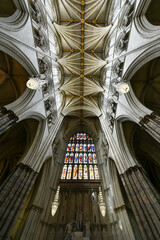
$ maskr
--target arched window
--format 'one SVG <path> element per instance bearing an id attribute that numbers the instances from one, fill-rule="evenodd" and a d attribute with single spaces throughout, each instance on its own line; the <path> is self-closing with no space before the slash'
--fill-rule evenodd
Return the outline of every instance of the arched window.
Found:
<path id="1" fill-rule="evenodd" d="M 67 149 L 66 155 L 64 161 L 64 166 L 62 172 L 61 179 L 72 180 L 98 180 L 99 178 L 99 174 L 97 165 L 97 161 L 93 139 L 88 135 L 85 133 L 77 133 L 77 134 L 70 138 L 67 148 Z"/>

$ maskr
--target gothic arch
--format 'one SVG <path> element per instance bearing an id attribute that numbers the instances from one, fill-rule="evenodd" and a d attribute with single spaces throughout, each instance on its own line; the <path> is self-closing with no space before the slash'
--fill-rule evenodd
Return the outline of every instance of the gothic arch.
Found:
<path id="1" fill-rule="evenodd" d="M 138 80 L 134 79 L 136 78 L 136 75 L 141 74 L 142 78 L 144 78 L 144 79 L 141 84 L 143 88 L 146 84 L 146 88 L 148 85 L 148 90 L 150 85 L 151 85 L 150 89 L 151 87 L 152 89 L 152 84 L 147 83 L 147 75 L 145 79 L 145 77 L 147 68 L 147 64 L 149 66 L 150 63 L 154 63 L 155 60 L 160 58 L 160 46 L 159 44 L 155 44 L 150 48 L 145 51 L 135 59 L 132 63 L 128 68 L 123 77 L 125 79 L 127 79 L 131 89 L 130 90 L 130 91 L 126 96 L 129 102 L 134 101 L 135 105 L 136 103 L 137 110 L 141 108 L 141 111 L 143 111 L 145 116 L 145 114 L 150 114 L 152 110 L 153 111 L 157 109 L 158 112 L 159 107 L 157 108 L 156 106 L 156 109 L 151 107 L 143 101 L 145 96 L 141 99 L 139 96 L 138 92 L 136 93 L 134 87 L 135 89 L 137 82 L 138 84 Z M 159 86 L 156 82 L 156 85 L 158 85 L 158 93 L 156 88 L 156 94 L 157 96 L 155 100 L 153 105 L 155 105 L 159 106 L 159 103 L 157 99 L 159 91 Z M 136 91 L 140 88 L 138 86 L 138 88 Z M 135 84 L 135 87 L 132 85 Z M 142 94 L 142 90 L 141 88 L 141 92 Z M 146 65 L 146 70 L 145 68 Z"/>
<path id="2" fill-rule="evenodd" d="M 0 51 L 9 56 L 10 56 L 11 59 L 15 59 L 13 60 L 18 63 L 18 65 L 22 68 L 26 75 L 27 76 L 37 75 L 38 72 L 37 71 L 34 66 L 26 55 L 12 43 L 12 44 L 4 38 L 2 36 L 0 39 Z M 16 100 L 14 102 L 14 106 L 20 107 L 21 106 L 25 103 L 26 106 L 33 96 L 34 96 L 35 92 L 27 88 L 26 89 L 22 95 Z M 13 109 L 13 101 L 11 104 L 7 103 L 7 108 L 9 108 Z"/>
<path id="3" fill-rule="evenodd" d="M 122 123 L 122 128 L 124 135 L 125 140 L 129 150 L 136 159 L 136 160 L 145 170 L 148 175 L 149 178 L 155 188 L 159 191 L 160 191 L 159 177 L 160 175 L 160 163 L 159 159 L 160 153 L 160 148 L 159 143 L 148 134 L 145 130 L 141 129 L 139 125 L 133 122 L 129 121 L 126 121 Z"/>
<path id="4" fill-rule="evenodd" d="M 4 181 L 8 175 L 16 165 L 20 163 L 23 159 L 32 145 L 33 142 L 35 138 L 38 127 L 38 121 L 32 118 L 28 119 L 26 119 L 17 123 L 18 124 L 8 130 L 2 134 L 0 141 L 0 150 L 1 154 L 0 159 L 0 163 L 2 171 L 1 172 L 2 181 Z"/>
<path id="5" fill-rule="evenodd" d="M 22 120 L 23 121 L 31 118 L 37 121 L 38 123 L 38 124 L 35 136 L 31 146 L 30 147 L 27 153 L 23 159 L 23 163 L 28 165 L 32 168 L 34 169 L 41 168 L 45 159 L 41 162 L 38 163 L 39 158 L 38 160 L 37 158 L 37 162 L 35 161 L 38 150 L 42 142 L 43 136 L 44 136 L 44 132 L 46 128 L 46 121 L 45 116 L 36 112 L 29 112 L 21 118 Z"/>
<path id="6" fill-rule="evenodd" d="M 147 1 L 144 0 L 140 1 L 139 5 L 135 14 L 135 25 L 139 34 L 146 38 L 150 38 L 159 35 L 160 31 L 159 21 L 158 24 L 154 24 L 153 20 L 151 20 L 149 16 L 150 16 L 151 12 L 150 13 L 150 8 L 155 8 L 156 0 L 151 0 Z M 155 16 L 159 16 L 153 12 L 151 13 L 156 15 Z M 159 12 L 157 11 L 156 11 L 157 13 Z M 147 31 L 147 35 L 146 33 Z"/>
<path id="7" fill-rule="evenodd" d="M 3 106 L 7 105 L 13 102 L 19 98 L 24 92 L 26 89 L 26 83 L 28 79 L 29 76 L 26 70 L 22 67 L 20 63 L 18 62 L 13 58 L 9 55 L 1 51 L 0 52 L 0 68 L 1 74 L 0 78 L 1 82 L 0 93 L 0 105 Z M 18 70 L 18 75 L 17 73 Z"/>
<path id="8" fill-rule="evenodd" d="M 12 31 L 16 31 L 22 28 L 25 24 L 28 18 L 28 10 L 24 1 L 18 0 L 3 0 L 1 1 L 0 10 L 1 8 L 0 17 L 0 27 Z M 8 7 L 10 6 L 10 11 L 7 10 L 9 9 Z"/>
<path id="9" fill-rule="evenodd" d="M 160 92 L 160 88 L 159 84 L 160 80 L 160 70 L 159 72 L 160 57 L 158 57 L 144 64 L 135 74 L 132 78 L 131 77 L 130 83 L 135 94 L 137 99 L 147 108 L 151 110 L 159 113 L 160 111 L 160 105 L 159 100 Z"/>
<path id="10" fill-rule="evenodd" d="M 160 7 L 157 1 L 155 0 L 151 0 L 148 7 L 146 12 L 145 14 L 147 19 L 152 25 L 156 26 L 160 26 L 160 18 L 159 14 L 160 10 Z"/>

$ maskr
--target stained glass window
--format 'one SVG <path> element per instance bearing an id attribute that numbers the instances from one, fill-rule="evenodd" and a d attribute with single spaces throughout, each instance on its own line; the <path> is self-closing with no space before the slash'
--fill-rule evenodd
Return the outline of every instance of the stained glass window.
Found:
<path id="1" fill-rule="evenodd" d="M 72 165 L 69 165 L 67 175 L 67 179 L 71 179 L 72 167 Z"/>
<path id="2" fill-rule="evenodd" d="M 61 177 L 61 179 L 65 179 L 66 177 L 67 165 L 64 165 Z"/>
<path id="3" fill-rule="evenodd" d="M 91 164 L 89 167 L 89 171 L 90 179 L 94 179 L 94 177 L 93 166 Z"/>
<path id="4" fill-rule="evenodd" d="M 99 177 L 98 168 L 96 164 L 94 167 L 94 169 L 95 179 L 99 179 Z"/>
<path id="5" fill-rule="evenodd" d="M 86 165 L 84 165 L 84 169 L 83 174 L 84 179 L 88 179 L 88 169 Z"/>
<path id="6" fill-rule="evenodd" d="M 82 165 L 79 165 L 79 169 L 78 176 L 79 179 L 82 179 Z"/>
<path id="7" fill-rule="evenodd" d="M 61 177 L 61 179 L 65 179 L 70 180 L 70 179 L 77 180 L 95 180 L 99 179 L 99 175 L 96 156 L 95 147 L 93 140 L 88 134 L 84 133 L 77 133 L 77 134 L 71 137 L 70 136 L 69 142 L 67 148 L 67 150 L 64 161 L 64 165 Z"/>
<path id="8" fill-rule="evenodd" d="M 73 175 L 73 179 L 77 179 L 77 174 L 78 170 L 77 165 L 74 165 Z"/>

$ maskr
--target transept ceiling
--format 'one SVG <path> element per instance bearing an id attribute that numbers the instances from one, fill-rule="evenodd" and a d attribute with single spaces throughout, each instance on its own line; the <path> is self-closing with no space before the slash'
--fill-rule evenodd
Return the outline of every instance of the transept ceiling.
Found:
<path id="1" fill-rule="evenodd" d="M 61 58 L 57 59 L 57 61 L 63 69 L 64 78 L 63 79 L 63 83 L 60 87 L 60 90 L 64 97 L 64 106 L 61 113 L 65 116 L 74 116 L 83 119 L 87 117 L 101 116 L 101 95 L 104 90 L 101 81 L 101 70 L 107 63 L 103 56 L 104 42 L 105 38 L 110 30 L 112 26 L 106 26 L 106 23 L 107 1 L 105 0 L 64 0 L 57 1 L 59 13 L 58 21 L 53 23 L 62 47 L 62 53 Z"/>

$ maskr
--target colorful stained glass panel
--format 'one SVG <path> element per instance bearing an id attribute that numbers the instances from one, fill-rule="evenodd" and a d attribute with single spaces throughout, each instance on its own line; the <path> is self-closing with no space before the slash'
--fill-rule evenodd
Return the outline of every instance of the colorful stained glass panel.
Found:
<path id="1" fill-rule="evenodd" d="M 95 179 L 94 178 L 93 166 L 90 165 L 89 168 L 89 175 L 91 180 Z"/>
<path id="2" fill-rule="evenodd" d="M 68 165 L 64 165 L 62 172 L 61 179 L 65 179 L 66 178 L 67 166 Z"/>
<path id="3" fill-rule="evenodd" d="M 71 151 L 74 151 L 75 144 L 72 144 L 71 149 Z"/>
<path id="4" fill-rule="evenodd" d="M 80 144 L 80 151 L 83 151 L 83 144 Z"/>
<path id="5" fill-rule="evenodd" d="M 71 149 L 71 144 L 68 144 L 67 151 L 70 151 Z"/>
<path id="6" fill-rule="evenodd" d="M 78 179 L 82 179 L 82 165 L 79 165 L 78 178 Z"/>
<path id="7" fill-rule="evenodd" d="M 83 134 L 81 132 L 80 136 L 80 140 L 84 139 L 83 138 Z"/>
<path id="8" fill-rule="evenodd" d="M 90 152 L 88 155 L 89 164 L 92 164 L 92 154 Z"/>
<path id="9" fill-rule="evenodd" d="M 83 154 L 81 152 L 79 155 L 79 163 L 83 163 Z"/>
<path id="10" fill-rule="evenodd" d="M 72 165 L 69 165 L 67 175 L 67 179 L 71 179 L 72 167 Z"/>
<path id="11" fill-rule="evenodd" d="M 88 179 L 88 170 L 87 165 L 84 165 L 83 176 L 84 179 Z"/>
<path id="12" fill-rule="evenodd" d="M 75 156 L 74 163 L 78 163 L 78 153 L 76 153 Z"/>
<path id="13" fill-rule="evenodd" d="M 92 145 L 88 144 L 88 152 L 91 152 L 91 146 Z"/>
<path id="14" fill-rule="evenodd" d="M 77 179 L 77 171 L 78 173 L 77 165 L 74 165 L 73 174 L 73 179 Z"/>
<path id="15" fill-rule="evenodd" d="M 71 152 L 69 159 L 69 163 L 73 163 L 74 154 L 72 153 Z"/>
<path id="16" fill-rule="evenodd" d="M 96 154 L 94 152 L 93 155 L 93 164 L 97 164 Z"/>
<path id="17" fill-rule="evenodd" d="M 79 144 L 76 144 L 76 148 L 75 151 L 78 152 L 79 150 Z"/>
<path id="18" fill-rule="evenodd" d="M 95 179 L 99 179 L 99 174 L 97 165 L 95 165 L 94 168 Z"/>
<path id="19" fill-rule="evenodd" d="M 84 153 L 84 161 L 83 161 L 86 165 L 87 161 L 87 155 L 88 154 Z"/>
<path id="20" fill-rule="evenodd" d="M 66 154 L 65 158 L 64 163 L 68 163 L 69 157 L 69 153 L 66 153 Z"/>

